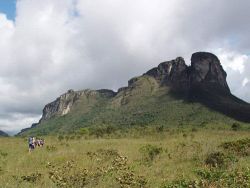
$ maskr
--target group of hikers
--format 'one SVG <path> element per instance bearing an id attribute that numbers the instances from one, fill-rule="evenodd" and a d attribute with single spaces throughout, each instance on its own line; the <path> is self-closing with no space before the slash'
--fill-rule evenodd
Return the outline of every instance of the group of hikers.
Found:
<path id="1" fill-rule="evenodd" d="M 36 148 L 37 147 L 43 147 L 45 143 L 45 140 L 43 139 L 38 139 L 37 137 L 37 139 L 34 137 L 29 137 L 28 142 L 29 148 L 29 152 L 30 152 Z"/>

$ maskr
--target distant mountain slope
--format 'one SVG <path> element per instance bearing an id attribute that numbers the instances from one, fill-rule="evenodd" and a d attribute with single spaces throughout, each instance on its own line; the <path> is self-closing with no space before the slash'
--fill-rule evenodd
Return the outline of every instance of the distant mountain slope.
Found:
<path id="1" fill-rule="evenodd" d="M 250 105 L 243 101 L 232 95 L 226 81 L 226 73 L 223 69 L 218 58 L 213 54 L 205 52 L 197 52 L 192 55 L 191 62 L 191 66 L 187 66 L 183 58 L 179 57 L 174 60 L 161 63 L 158 67 L 153 68 L 141 76 L 133 78 L 128 81 L 128 86 L 121 88 L 116 92 L 109 90 L 88 90 L 76 91 L 70 90 L 66 93 L 62 95 L 53 102 L 45 106 L 41 120 L 37 124 L 33 124 L 31 128 L 25 129 L 21 131 L 20 135 L 33 134 L 45 134 L 70 132 L 82 127 L 105 124 L 110 125 L 131 127 L 137 125 L 164 125 L 168 126 L 189 125 L 198 125 L 206 123 L 211 123 L 215 124 L 224 123 L 231 123 L 235 119 L 241 121 L 250 122 Z"/>
<path id="2" fill-rule="evenodd" d="M 0 137 L 8 137 L 8 134 L 0 130 Z"/>

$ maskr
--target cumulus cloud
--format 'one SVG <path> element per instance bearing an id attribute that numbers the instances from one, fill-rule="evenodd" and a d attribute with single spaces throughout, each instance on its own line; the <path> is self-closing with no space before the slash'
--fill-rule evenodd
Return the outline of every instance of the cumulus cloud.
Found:
<path id="1" fill-rule="evenodd" d="M 208 0 L 193 1 L 189 0 L 136 0 L 105 0 L 17 0 L 17 15 L 14 21 L 8 20 L 4 14 L 0 12 L 0 55 L 1 59 L 0 80 L 0 129 L 17 131 L 22 128 L 30 126 L 32 122 L 37 121 L 41 114 L 43 106 L 70 88 L 77 90 L 88 88 L 107 88 L 116 89 L 127 84 L 127 80 L 132 77 L 141 74 L 161 62 L 183 55 L 188 64 L 192 53 L 196 51 L 210 51 L 217 54 L 228 74 L 228 81 L 232 92 L 250 102 L 250 81 L 249 38 L 250 27 L 248 23 L 250 2 L 242 0 L 237 1 L 231 0 L 212 1 Z"/>

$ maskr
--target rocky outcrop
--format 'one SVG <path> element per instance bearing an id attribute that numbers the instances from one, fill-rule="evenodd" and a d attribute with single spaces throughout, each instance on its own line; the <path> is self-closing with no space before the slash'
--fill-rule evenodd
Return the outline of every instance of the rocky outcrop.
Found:
<path id="1" fill-rule="evenodd" d="M 186 91 L 190 92 L 194 88 L 198 87 L 202 88 L 209 87 L 213 87 L 217 89 L 222 90 L 226 92 L 230 92 L 229 88 L 226 81 L 226 73 L 223 69 L 218 58 L 213 54 L 206 52 L 197 52 L 192 55 L 191 62 L 191 66 L 187 66 L 183 58 L 179 57 L 174 60 L 161 63 L 158 67 L 152 69 L 145 73 L 145 74 L 153 77 L 161 82 L 161 84 L 169 86 L 174 90 L 180 91 Z"/>
<path id="2" fill-rule="evenodd" d="M 166 85 L 171 86 L 172 89 L 175 90 L 183 90 L 183 91 L 188 89 L 188 81 L 189 83 L 188 74 L 188 67 L 185 63 L 184 59 L 181 57 L 179 57 L 174 60 L 161 63 L 158 67 L 152 69 L 145 73 L 145 75 L 152 76 L 159 81 L 162 85 Z"/>
<path id="3" fill-rule="evenodd" d="M 91 90 L 75 91 L 71 90 L 57 98 L 54 102 L 47 104 L 43 110 L 43 114 L 39 123 L 32 126 L 38 126 L 41 121 L 45 121 L 55 116 L 62 116 L 68 114 L 74 106 L 77 101 L 82 97 L 86 97 L 100 95 L 103 97 L 112 98 L 116 96 L 120 96 L 120 93 L 125 93 L 128 97 L 130 92 L 133 92 L 133 88 L 138 86 L 139 79 L 145 75 L 152 77 L 162 86 L 168 86 L 173 92 L 177 96 L 183 97 L 189 101 L 193 101 L 202 103 L 209 107 L 238 119 L 245 121 L 250 121 L 250 112 L 249 104 L 232 95 L 226 81 L 227 74 L 223 69 L 219 60 L 214 54 L 206 52 L 195 52 L 191 58 L 191 66 L 186 65 L 184 60 L 181 56 L 173 60 L 161 63 L 156 67 L 148 71 L 140 77 L 131 78 L 128 82 L 128 87 L 119 88 L 117 93 L 111 90 L 104 89 L 100 90 Z M 245 110 L 245 112 L 241 112 L 240 108 Z"/>
<path id="4" fill-rule="evenodd" d="M 3 131 L 0 130 L 0 137 L 8 137 L 9 135 Z"/>
<path id="5" fill-rule="evenodd" d="M 227 74 L 226 73 L 223 69 L 218 58 L 213 54 L 205 52 L 198 52 L 193 54 L 191 58 L 190 77 L 190 82 L 192 87 L 198 86 L 202 86 L 203 88 L 207 87 L 207 88 L 211 86 L 217 89 L 219 89 L 229 93 L 231 91 L 230 90 L 227 84 L 226 79 Z"/>
<path id="6" fill-rule="evenodd" d="M 55 116 L 62 116 L 68 114 L 71 110 L 76 102 L 83 96 L 88 98 L 88 97 L 92 96 L 101 95 L 101 96 L 110 98 L 114 96 L 115 96 L 116 93 L 114 91 L 106 89 L 101 89 L 101 90 L 94 91 L 96 90 L 86 90 L 78 91 L 70 90 L 56 99 L 56 100 L 46 105 L 43 110 L 43 114 L 41 119 L 40 122 L 47 120 Z"/>
<path id="7" fill-rule="evenodd" d="M 164 90 L 166 94 L 171 94 L 176 97 L 180 97 L 188 102 L 198 102 L 203 104 L 214 110 L 216 110 L 239 120 L 250 122 L 250 104 L 243 101 L 232 95 L 226 81 L 227 74 L 223 69 L 219 60 L 214 54 L 206 52 L 197 52 L 192 55 L 191 60 L 191 66 L 186 65 L 184 60 L 181 56 L 173 60 L 161 63 L 156 67 L 148 71 L 141 76 L 133 78 L 128 81 L 128 86 L 120 88 L 117 92 L 105 89 L 99 90 L 88 90 L 76 91 L 70 90 L 56 99 L 56 100 L 46 105 L 43 110 L 43 114 L 41 120 L 37 123 L 32 125 L 32 128 L 38 126 L 41 122 L 46 121 L 56 116 L 63 116 L 71 112 L 78 101 L 81 100 L 84 105 L 84 110 L 87 108 L 91 109 L 95 102 L 95 98 L 101 97 L 105 97 L 107 103 L 111 103 L 112 106 L 121 107 L 129 103 L 130 96 L 135 96 L 139 99 L 143 99 L 145 97 L 149 98 L 152 94 L 160 88 Z M 93 99 L 92 106 L 89 106 L 88 101 Z M 164 89 L 165 85 L 167 87 L 165 91 Z"/>
<path id="8" fill-rule="evenodd" d="M 97 90 L 97 91 L 100 95 L 104 97 L 111 98 L 115 96 L 116 94 L 117 93 L 112 90 L 106 89 L 99 89 L 101 90 Z"/>
<path id="9" fill-rule="evenodd" d="M 222 67 L 218 58 L 214 55 L 210 53 L 204 52 L 197 52 L 192 55 L 191 62 L 191 66 L 187 66 L 183 58 L 179 57 L 171 61 L 167 61 L 160 64 L 156 67 L 143 74 L 154 78 L 162 85 L 166 85 L 176 92 L 180 92 L 186 94 L 194 96 L 192 91 L 202 88 L 209 88 L 213 87 L 218 89 L 222 89 L 223 91 L 230 92 L 229 88 L 226 81 L 226 74 Z M 111 90 L 104 89 L 98 90 L 86 90 L 78 91 L 70 90 L 56 99 L 56 100 L 46 105 L 43 110 L 43 114 L 41 119 L 38 124 L 34 124 L 33 127 L 37 126 L 40 123 L 49 119 L 56 116 L 62 116 L 68 114 L 74 106 L 79 99 L 84 96 L 86 97 L 100 95 L 103 97 L 112 98 L 121 92 L 129 88 L 132 89 L 137 86 L 133 84 L 136 83 L 140 77 L 136 77 L 128 80 L 128 87 L 124 87 L 119 89 L 117 93 Z"/>
<path id="10" fill-rule="evenodd" d="M 54 101 L 46 105 L 43 110 L 43 114 L 41 120 L 39 121 L 44 121 L 49 119 L 54 116 L 57 115 L 61 116 L 62 115 L 66 115 L 71 109 L 74 104 L 84 92 L 76 92 L 72 90 L 68 90 L 68 92 L 64 94 L 59 97 Z"/>

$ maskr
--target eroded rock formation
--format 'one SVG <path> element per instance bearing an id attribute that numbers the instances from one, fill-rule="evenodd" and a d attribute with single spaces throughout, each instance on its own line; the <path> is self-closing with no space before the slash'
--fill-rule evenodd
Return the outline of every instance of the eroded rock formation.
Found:
<path id="1" fill-rule="evenodd" d="M 189 91 L 197 87 L 202 88 L 210 88 L 212 87 L 219 90 L 222 90 L 229 93 L 230 91 L 226 81 L 227 74 L 223 69 L 218 58 L 213 54 L 206 52 L 197 52 L 192 55 L 191 62 L 191 66 L 187 66 L 183 58 L 179 57 L 174 60 L 161 63 L 159 66 L 148 71 L 146 74 L 153 77 L 161 82 L 161 84 L 167 85 L 171 87 L 172 89 L 177 90 L 186 91 L 191 92 Z"/>
<path id="2" fill-rule="evenodd" d="M 239 120 L 250 122 L 250 104 L 243 101 L 232 95 L 226 81 L 227 74 L 223 69 L 219 60 L 214 54 L 206 52 L 197 52 L 192 55 L 191 60 L 191 66 L 186 65 L 183 58 L 179 57 L 171 61 L 168 61 L 161 63 L 156 67 L 148 71 L 141 76 L 133 78 L 128 81 L 128 86 L 120 88 L 117 92 L 105 89 L 101 90 L 88 90 L 76 91 L 70 90 L 56 99 L 56 100 L 46 105 L 43 110 L 43 114 L 41 120 L 37 123 L 32 125 L 32 128 L 49 119 L 55 116 L 62 116 L 68 114 L 79 100 L 84 100 L 88 101 L 91 97 L 105 97 L 112 104 L 120 103 L 118 105 L 114 105 L 120 107 L 127 104 L 129 101 L 129 97 L 133 95 L 139 95 L 139 97 L 143 97 L 146 90 L 145 87 L 150 87 L 149 91 L 152 92 L 162 86 L 166 86 L 176 94 L 181 94 L 184 100 L 199 102 L 209 107 Z M 137 88 L 144 88 L 141 90 Z"/>

